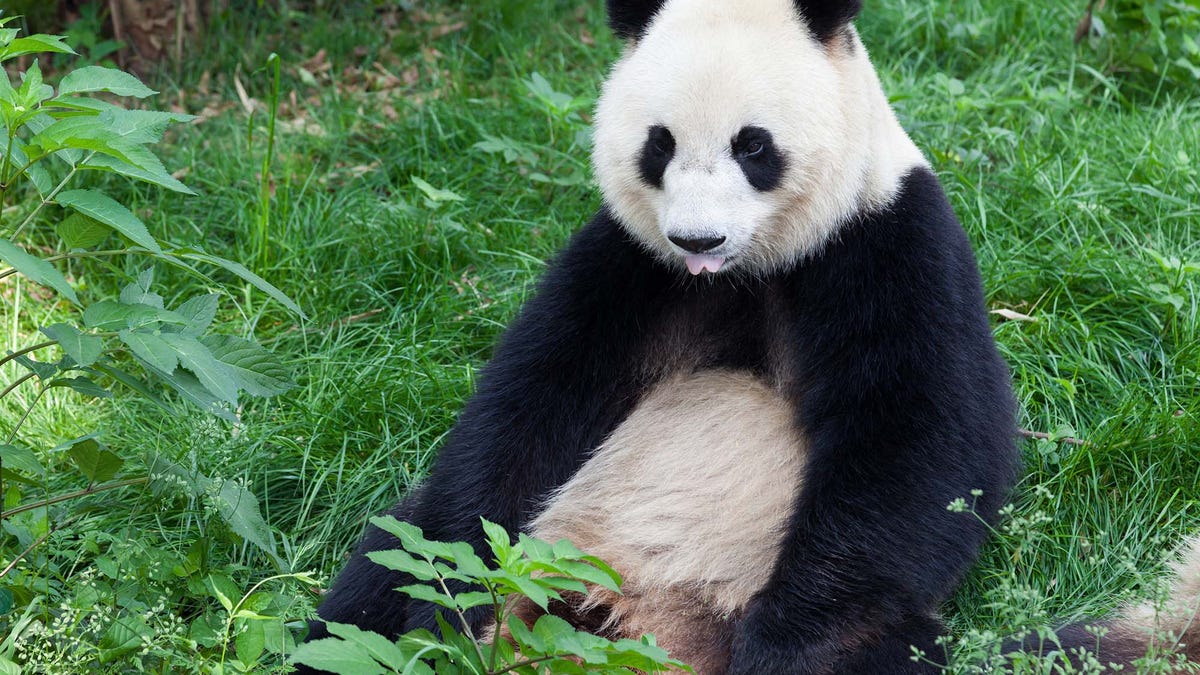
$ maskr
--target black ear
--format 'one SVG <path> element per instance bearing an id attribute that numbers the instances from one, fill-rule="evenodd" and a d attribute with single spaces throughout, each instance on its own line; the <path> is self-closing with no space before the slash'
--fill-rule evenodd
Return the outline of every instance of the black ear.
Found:
<path id="1" fill-rule="evenodd" d="M 607 0 L 609 24 L 616 35 L 623 39 L 637 38 L 642 35 L 654 16 L 667 0 Z"/>
<path id="2" fill-rule="evenodd" d="M 818 39 L 822 42 L 827 42 L 845 26 L 855 18 L 861 9 L 862 4 L 861 0 L 795 0 L 795 4 L 803 16 L 806 23 Z"/>

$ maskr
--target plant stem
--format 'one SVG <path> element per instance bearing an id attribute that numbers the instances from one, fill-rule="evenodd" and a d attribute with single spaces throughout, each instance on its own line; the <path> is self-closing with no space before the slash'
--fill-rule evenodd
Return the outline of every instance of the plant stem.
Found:
<path id="1" fill-rule="evenodd" d="M 67 259 L 97 257 L 103 257 L 126 254 L 132 255 L 137 254 L 150 253 L 143 249 L 109 249 L 111 250 L 93 251 L 83 251 L 61 254 L 44 258 L 45 262 L 54 262 Z M 0 273 L 0 280 L 17 273 L 16 268 L 10 268 Z"/>
<path id="2" fill-rule="evenodd" d="M 551 660 L 558 657 L 555 654 L 546 656 L 515 662 L 500 670 L 488 673 L 488 675 L 500 675 L 504 673 L 511 672 L 517 669 L 545 661 Z"/>
<path id="3" fill-rule="evenodd" d="M 2 391 L 0 391 L 0 398 L 2 398 L 10 393 L 17 387 L 30 379 L 36 375 L 35 373 L 31 372 L 19 378 L 8 386 Z"/>
<path id="4" fill-rule="evenodd" d="M 38 546 L 46 541 L 50 535 L 74 521 L 78 516 L 73 516 L 61 523 L 54 526 L 50 527 L 46 533 L 42 535 L 29 545 L 26 549 L 16 556 L 4 570 L 0 571 L 0 578 L 2 578 L 12 571 L 16 565 Z"/>
<path id="5" fill-rule="evenodd" d="M 16 507 L 0 514 L 0 520 L 6 519 L 17 514 L 49 506 L 54 504 L 103 492 L 129 486 L 148 483 L 150 478 L 145 476 L 99 485 L 93 485 L 84 489 L 61 495 L 37 502 Z"/>
<path id="6" fill-rule="evenodd" d="M 460 621 L 468 638 L 469 638 L 474 646 L 481 664 L 487 662 L 477 640 L 475 637 L 465 616 L 458 608 L 456 603 L 454 610 Z M 445 595 L 454 601 L 454 594 L 450 592 L 446 585 L 445 580 L 439 573 L 437 579 L 442 590 Z"/>
<path id="7" fill-rule="evenodd" d="M 24 220 L 13 233 L 10 238 L 15 239 L 27 225 L 29 225 L 40 211 L 44 207 L 51 202 L 77 172 L 80 164 L 84 164 L 90 160 L 97 152 L 93 151 L 89 155 L 73 166 L 70 171 Z"/>
<path id="8" fill-rule="evenodd" d="M 0 366 L 14 359 L 34 351 L 57 344 L 57 341 L 51 340 L 49 341 L 45 341 L 17 351 L 0 358 Z"/>

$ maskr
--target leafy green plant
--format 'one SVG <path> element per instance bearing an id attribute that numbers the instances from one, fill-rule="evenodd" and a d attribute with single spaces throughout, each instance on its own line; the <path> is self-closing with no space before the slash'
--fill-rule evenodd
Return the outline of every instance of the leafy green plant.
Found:
<path id="1" fill-rule="evenodd" d="M 189 580 L 197 597 L 242 597 L 196 580 L 213 578 L 203 563 L 151 548 L 124 549 L 122 537 L 82 528 L 83 545 L 72 541 L 43 554 L 43 545 L 91 514 L 87 506 L 71 506 L 91 495 L 141 486 L 149 499 L 170 491 L 210 508 L 239 539 L 257 548 L 279 568 L 285 567 L 252 493 L 245 485 L 182 469 L 152 452 L 135 458 L 105 444 L 106 431 L 97 420 L 75 419 L 70 426 L 92 428 L 49 449 L 43 439 L 23 438 L 22 429 L 34 408 L 54 391 L 69 391 L 91 399 L 136 396 L 174 413 L 177 409 L 160 393 L 166 387 L 210 414 L 236 423 L 244 395 L 264 397 L 280 394 L 295 386 L 285 365 L 251 338 L 214 333 L 221 296 L 217 293 L 173 294 L 156 282 L 154 264 L 161 262 L 203 281 L 208 288 L 220 286 L 203 268 L 226 271 L 302 316 L 299 307 L 279 290 L 238 262 L 155 238 L 137 213 L 88 179 L 114 174 L 185 195 L 195 194 L 171 174 L 149 147 L 161 141 L 168 125 L 191 120 L 189 115 L 127 108 L 119 102 L 154 95 L 135 75 L 93 64 L 65 72 L 55 88 L 45 81 L 36 59 L 14 80 L 0 75 L 0 263 L 12 334 L 17 341 L 0 359 L 4 374 L 17 373 L 0 385 L 0 406 L 20 412 L 0 422 L 0 486 L 3 496 L 0 585 L 0 623 L 12 639 L 0 645 L 0 669 L 15 670 L 17 658 L 34 659 L 37 668 L 97 671 L 100 665 L 141 652 L 144 666 L 158 640 L 198 643 L 194 625 L 157 624 L 154 599 L 175 597 L 172 581 Z M 252 668 L 266 644 L 255 649 L 266 607 L 254 590 L 238 603 L 223 607 L 228 615 L 217 638 L 224 664 L 226 641 L 238 640 L 238 657 L 229 662 Z M 73 55 L 63 36 L 38 34 L 21 37 L 7 17 L 0 20 L 0 63 L 35 54 Z M 69 587 L 59 581 L 82 560 L 89 561 L 89 578 Z M 283 571 L 258 583 L 280 579 L 308 580 Z M 73 482 L 79 487 L 50 491 Z M 113 604 L 98 610 L 101 598 Z"/>
<path id="2" fill-rule="evenodd" d="M 621 577 L 601 561 L 580 551 L 565 540 L 552 544 L 521 534 L 515 544 L 502 526 L 482 521 L 495 565 L 489 567 L 466 542 L 446 543 L 426 539 L 419 528 L 390 517 L 373 518 L 372 523 L 397 537 L 401 548 L 368 554 L 373 562 L 403 572 L 421 582 L 396 589 L 413 599 L 433 603 L 457 619 L 454 625 L 438 614 L 440 637 L 425 629 L 413 630 L 394 641 L 351 625 L 332 623 L 326 625 L 333 636 L 302 645 L 294 654 L 293 661 L 345 675 L 376 675 L 387 672 L 448 675 L 467 674 L 611 673 L 660 672 L 669 669 L 691 669 L 669 657 L 650 637 L 612 641 L 577 630 L 564 620 L 547 612 L 530 627 L 510 611 L 518 598 L 528 598 L 545 612 L 552 600 L 562 600 L 561 592 L 585 593 L 589 583 L 618 592 Z M 507 634 L 488 643 L 473 633 L 464 613 L 475 607 L 490 607 L 493 625 L 507 627 Z M 452 592 L 448 581 L 465 583 L 469 590 Z"/>
<path id="3" fill-rule="evenodd" d="M 1077 41 L 1091 35 L 1091 45 L 1110 59 L 1112 67 L 1120 69 L 1136 69 L 1158 77 L 1174 79 L 1182 83 L 1200 82 L 1200 2 L 1193 0 L 1091 0 L 1076 32 Z"/>

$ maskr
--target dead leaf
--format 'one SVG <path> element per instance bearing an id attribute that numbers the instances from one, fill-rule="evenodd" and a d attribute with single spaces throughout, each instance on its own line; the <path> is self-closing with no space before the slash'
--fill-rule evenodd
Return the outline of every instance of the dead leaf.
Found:
<path id="1" fill-rule="evenodd" d="M 1036 322 L 1037 318 L 1008 309 L 996 309 L 989 312 L 991 314 L 997 315 L 1006 320 L 1029 322 Z"/>

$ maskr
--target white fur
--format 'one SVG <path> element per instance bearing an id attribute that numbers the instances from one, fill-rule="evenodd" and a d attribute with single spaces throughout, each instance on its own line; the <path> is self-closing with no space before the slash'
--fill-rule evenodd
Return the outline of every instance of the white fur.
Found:
<path id="1" fill-rule="evenodd" d="M 533 524 L 532 534 L 553 541 L 564 537 L 611 564 L 625 579 L 624 591 L 628 597 L 672 598 L 720 617 L 739 612 L 771 574 L 786 523 L 799 490 L 806 445 L 796 432 L 791 405 L 760 380 L 745 372 L 706 371 L 669 378 L 652 390 L 568 483 L 561 488 Z"/>
<path id="2" fill-rule="evenodd" d="M 865 50 L 852 28 L 826 46 L 812 37 L 789 0 L 668 0 L 643 37 L 629 45 L 605 84 L 597 109 L 593 162 L 601 191 L 618 218 L 648 249 L 682 267 L 684 252 L 667 241 L 667 235 L 724 236 L 728 239 L 714 254 L 729 257 L 724 269 L 766 271 L 791 264 L 816 249 L 854 213 L 886 205 L 892 199 L 905 172 L 926 161 L 898 123 L 882 91 Z M 740 129 L 751 124 L 769 130 L 790 166 L 779 188 L 759 193 L 749 184 L 732 155 L 730 143 Z M 665 125 L 676 139 L 675 157 L 667 167 L 661 191 L 642 182 L 637 163 L 650 126 Z"/>

